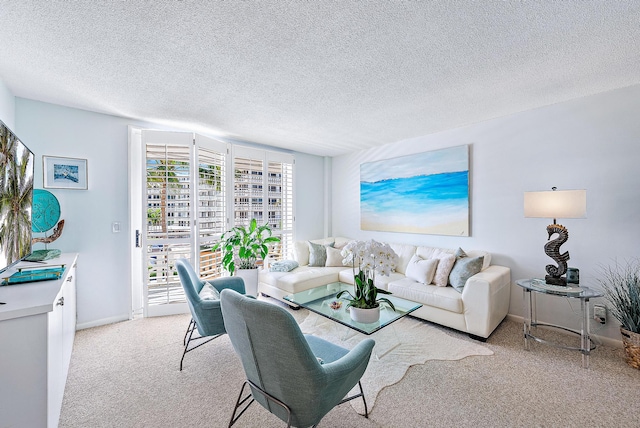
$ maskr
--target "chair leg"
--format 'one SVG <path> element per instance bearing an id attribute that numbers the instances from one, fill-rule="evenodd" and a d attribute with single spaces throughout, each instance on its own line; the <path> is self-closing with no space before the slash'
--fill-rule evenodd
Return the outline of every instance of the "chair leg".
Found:
<path id="1" fill-rule="evenodd" d="M 186 345 L 187 341 L 187 336 L 191 330 L 193 324 L 194 326 L 195 322 L 192 317 L 185 333 L 183 340 L 183 345 Z"/>
<path id="2" fill-rule="evenodd" d="M 235 406 L 232 415 L 231 419 L 228 426 L 229 427 L 233 426 L 235 423 L 248 408 L 255 400 L 253 399 L 250 390 L 246 397 L 242 398 L 245 386 L 249 383 L 246 380 L 243 384 Z M 242 409 L 240 413 L 236 416 L 236 412 L 248 399 L 252 400 Z"/>
<path id="3" fill-rule="evenodd" d="M 365 418 L 368 418 L 368 410 L 367 405 L 363 391 L 362 385 L 360 381 L 359 380 L 358 384 L 360 391 L 360 393 L 346 398 L 341 401 L 341 402 L 337 404 L 339 405 L 352 400 L 359 397 L 362 397 L 363 402 L 365 410 L 365 415 L 364 413 Z"/>
<path id="4" fill-rule="evenodd" d="M 231 427 L 241 416 L 254 401 L 252 394 L 250 389 L 248 394 L 245 398 L 241 399 L 244 389 L 247 384 L 261 392 L 267 399 L 284 408 L 287 413 L 287 428 L 291 428 L 291 409 L 286 404 L 279 400 L 274 397 L 265 391 L 249 380 L 246 380 L 243 384 L 242 388 L 232 415 L 232 417 L 228 427 Z M 237 416 L 235 416 L 237 409 L 245 402 L 249 399 L 250 397 L 252 401 L 248 403 Z"/>
<path id="5" fill-rule="evenodd" d="M 211 337 L 207 336 L 200 336 L 193 338 L 193 334 L 197 326 L 195 320 L 192 320 L 190 324 L 190 329 L 188 328 L 185 338 L 186 338 L 188 333 L 188 338 L 184 344 L 184 350 L 181 358 L 180 365 L 180 372 L 183 368 L 183 361 L 186 353 L 191 351 L 219 337 L 224 334 L 219 334 Z M 189 348 L 190 341 L 204 340 L 202 339 L 206 339 L 205 341 L 200 343 L 193 347 Z"/>

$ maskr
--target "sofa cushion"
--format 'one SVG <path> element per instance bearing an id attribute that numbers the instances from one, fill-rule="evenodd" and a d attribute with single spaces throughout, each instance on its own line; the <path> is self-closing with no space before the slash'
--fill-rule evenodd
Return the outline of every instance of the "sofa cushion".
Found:
<path id="1" fill-rule="evenodd" d="M 294 260 L 281 260 L 272 263 L 268 269 L 272 272 L 288 272 L 298 267 L 300 265 Z"/>
<path id="2" fill-rule="evenodd" d="M 449 279 L 450 273 L 456 261 L 456 257 L 452 254 L 440 251 L 433 256 L 439 260 L 437 265 L 436 270 L 434 275 L 433 284 L 440 287 L 446 287 L 449 283 Z"/>
<path id="3" fill-rule="evenodd" d="M 451 287 L 440 287 L 433 285 L 427 285 L 416 282 L 409 278 L 399 279 L 388 284 L 388 291 L 392 292 L 394 296 L 441 309 L 456 313 L 463 313 L 464 307 L 461 294 L 457 292 Z"/>
<path id="4" fill-rule="evenodd" d="M 335 248 L 326 245 L 326 261 L 325 266 L 330 267 L 344 267 L 343 260 L 344 258 L 341 253 L 341 249 Z"/>
<path id="5" fill-rule="evenodd" d="M 326 252 L 326 247 L 335 245 L 333 242 L 325 245 L 313 243 L 314 242 L 308 241 L 309 251 L 309 266 L 318 267 L 324 267 L 326 264 L 327 253 Z"/>
<path id="6" fill-rule="evenodd" d="M 259 281 L 266 284 L 280 289 L 288 293 L 294 293 L 338 281 L 338 273 L 346 268 L 342 267 L 321 267 L 301 266 L 290 272 L 266 272 L 261 270 L 259 274 Z"/>
<path id="7" fill-rule="evenodd" d="M 468 279 L 482 270 L 483 262 L 483 256 L 479 257 L 466 257 L 458 258 L 453 268 L 449 277 L 449 280 L 453 288 L 461 294 Z"/>
<path id="8" fill-rule="evenodd" d="M 439 248 L 433 247 L 417 246 L 416 249 L 415 254 L 424 259 L 428 259 L 435 258 L 434 256 L 439 253 L 447 250 L 445 250 Z"/>
<path id="9" fill-rule="evenodd" d="M 334 247 L 340 249 L 344 248 L 352 239 L 344 237 L 335 237 L 334 242 Z"/>
<path id="10" fill-rule="evenodd" d="M 405 278 L 405 275 L 395 272 L 391 272 L 389 276 L 385 276 L 376 274 L 375 279 L 375 283 L 376 287 L 386 290 L 388 290 L 388 283 L 392 281 L 396 281 Z M 349 269 L 345 269 L 339 272 L 339 281 L 348 284 L 354 284 L 354 276 L 353 271 L 350 267 Z"/>
<path id="11" fill-rule="evenodd" d="M 468 250 L 470 251 L 466 251 L 467 257 L 472 258 L 483 257 L 482 271 L 483 270 L 484 270 L 490 266 L 491 262 L 491 253 L 487 252 L 488 251 L 474 250 Z"/>
<path id="12" fill-rule="evenodd" d="M 402 274 L 406 274 L 406 268 L 409 262 L 416 251 L 416 247 L 412 245 L 402 244 L 395 244 L 391 243 L 393 244 L 389 244 L 392 249 L 398 257 L 397 265 L 395 271 Z"/>
<path id="13" fill-rule="evenodd" d="M 432 282 L 439 259 L 424 259 L 417 255 L 414 255 L 409 262 L 406 271 L 406 276 L 418 282 L 425 284 L 429 284 Z"/>
<path id="14" fill-rule="evenodd" d="M 334 242 L 334 238 L 329 237 L 329 238 L 316 239 L 308 241 L 296 241 L 294 244 L 294 250 L 293 255 L 294 259 L 298 262 L 300 266 L 304 266 L 309 264 L 309 246 L 308 242 L 325 245 L 329 244 Z M 345 238 L 339 238 L 342 239 L 347 239 Z"/>

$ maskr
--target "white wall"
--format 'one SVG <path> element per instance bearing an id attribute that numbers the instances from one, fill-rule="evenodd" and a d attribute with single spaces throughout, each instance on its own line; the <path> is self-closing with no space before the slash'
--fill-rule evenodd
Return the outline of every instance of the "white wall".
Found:
<path id="1" fill-rule="evenodd" d="M 128 227 L 128 125 L 159 129 L 164 127 L 146 123 L 16 97 L 16 133 L 36 154 L 35 188 L 42 188 L 42 154 L 88 159 L 89 190 L 50 189 L 59 200 L 65 225 L 63 235 L 50 246 L 66 252 L 80 252 L 78 264 L 78 325 L 84 327 L 128 319 L 130 295 L 129 274 L 129 250 L 134 240 L 127 234 Z M 298 192 L 297 215 L 300 220 L 296 226 L 296 232 L 302 236 L 318 236 L 322 231 L 323 218 L 318 219 L 319 226 L 313 221 L 323 209 L 322 198 L 315 198 L 315 192 Z M 296 187 L 304 189 L 314 186 L 316 173 L 323 170 L 323 157 L 296 153 Z M 121 222 L 121 233 L 112 233 L 111 224 L 115 221 Z"/>
<path id="2" fill-rule="evenodd" d="M 452 248 L 485 249 L 493 253 L 492 263 L 511 267 L 513 279 L 544 276 L 544 265 L 553 261 L 544 254 L 543 247 L 547 240 L 546 227 L 552 220 L 523 218 L 523 195 L 525 191 L 557 189 L 587 189 L 587 219 L 567 219 L 558 221 L 569 229 L 570 239 L 561 249 L 570 251 L 569 265 L 580 268 L 581 285 L 597 286 L 593 279 L 598 275 L 598 267 L 610 262 L 640 255 L 640 143 L 640 86 L 634 86 L 447 131 L 334 158 L 332 168 L 333 234 L 359 238 L 373 238 L 385 241 Z M 359 167 L 361 163 L 453 146 L 471 144 L 471 237 L 458 237 L 361 231 L 359 221 Z M 538 308 L 538 319 L 574 328 L 578 326 L 578 304 L 563 298 L 548 298 Z M 591 324 L 596 334 L 619 340 L 617 322 L 610 317 L 607 325 Z M 513 284 L 510 313 L 519 316 L 523 315 L 522 290 Z"/>
<path id="3" fill-rule="evenodd" d="M 15 98 L 13 94 L 1 79 L 0 82 L 0 120 L 6 124 L 11 130 L 15 132 Z"/>

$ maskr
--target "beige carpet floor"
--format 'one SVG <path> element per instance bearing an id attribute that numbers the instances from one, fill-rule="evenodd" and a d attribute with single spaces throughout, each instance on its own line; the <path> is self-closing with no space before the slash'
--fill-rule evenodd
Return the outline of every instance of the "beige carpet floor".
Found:
<path id="1" fill-rule="evenodd" d="M 478 342 L 461 340 L 415 318 L 405 317 L 387 326 L 370 336 L 359 333 L 345 326 L 311 312 L 300 325 L 303 333 L 312 334 L 349 349 L 368 336 L 377 341 L 367 369 L 361 380 L 369 411 L 374 408 L 378 393 L 384 388 L 400 381 L 410 367 L 431 360 L 457 360 L 474 355 L 493 355 L 492 351 Z M 361 414 L 365 413 L 363 400 L 353 400 L 349 403 Z M 354 388 L 350 395 L 358 393 L 358 388 Z"/>
<path id="2" fill-rule="evenodd" d="M 492 356 L 474 356 L 452 361 L 432 360 L 410 367 L 400 381 L 381 390 L 368 420 L 346 404 L 336 407 L 320 423 L 321 427 L 604 427 L 612 426 L 640 427 L 637 410 L 640 406 L 640 371 L 625 365 L 622 349 L 601 347 L 592 352 L 591 367 L 583 370 L 578 352 L 536 344 L 528 352 L 523 349 L 521 323 L 504 321 L 483 346 L 494 352 Z M 241 366 L 227 337 L 222 337 L 187 355 L 183 372 L 178 371 L 183 334 L 190 317 L 183 315 L 128 321 L 77 332 L 60 422 L 60 427 L 226 427 L 244 377 Z M 285 425 L 255 403 L 235 426 L 240 427 L 281 427 Z M 479 343 L 458 332 L 435 326 L 443 334 L 474 344 Z M 300 323 L 307 317 L 305 310 L 291 312 Z M 557 340 L 568 337 L 550 332 Z M 427 327 L 433 324 L 417 321 Z"/>

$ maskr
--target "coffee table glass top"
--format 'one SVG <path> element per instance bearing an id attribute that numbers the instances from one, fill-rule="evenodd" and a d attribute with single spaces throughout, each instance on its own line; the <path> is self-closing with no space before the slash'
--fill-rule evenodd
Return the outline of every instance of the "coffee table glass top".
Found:
<path id="1" fill-rule="evenodd" d="M 360 332 L 369 335 L 414 311 L 423 305 L 391 295 L 385 295 L 381 296 L 389 299 L 394 305 L 397 311 L 393 311 L 386 303 L 381 303 L 380 318 L 378 322 L 372 323 L 360 323 L 352 320 L 347 308 L 348 302 L 345 298 L 336 299 L 336 295 L 343 290 L 353 291 L 353 285 L 336 282 L 285 296 L 284 299 Z M 331 309 L 331 303 L 339 300 L 342 304 L 339 309 Z"/>

